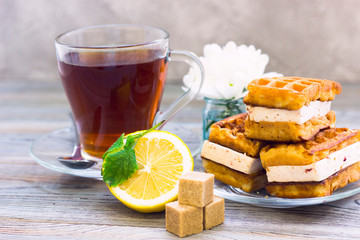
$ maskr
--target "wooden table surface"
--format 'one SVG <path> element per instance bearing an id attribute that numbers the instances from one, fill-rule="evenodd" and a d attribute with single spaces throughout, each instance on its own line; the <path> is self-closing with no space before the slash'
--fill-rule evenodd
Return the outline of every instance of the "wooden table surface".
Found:
<path id="1" fill-rule="evenodd" d="M 0 80 L 0 233 L 0 239 L 176 239 L 176 236 L 165 231 L 165 213 L 142 214 L 125 207 L 112 195 L 102 181 L 72 176 L 49 170 L 37 164 L 29 155 L 29 149 L 32 142 L 42 135 L 50 131 L 71 125 L 67 115 L 69 107 L 59 81 L 4 80 Z M 224 224 L 188 238 L 195 239 L 307 239 L 315 238 L 329 239 L 360 239 L 360 193 L 346 199 L 326 204 L 288 209 L 275 209 L 258 207 L 226 200 L 226 219 Z M 360 128 L 360 84 L 343 84 L 343 94 L 336 98 L 332 108 L 337 112 L 338 126 L 347 126 L 353 128 Z M 202 101 L 193 101 L 173 120 L 201 135 L 201 117 Z M 167 105 L 173 100 L 175 95 L 180 94 L 179 86 L 166 86 L 163 103 Z"/>

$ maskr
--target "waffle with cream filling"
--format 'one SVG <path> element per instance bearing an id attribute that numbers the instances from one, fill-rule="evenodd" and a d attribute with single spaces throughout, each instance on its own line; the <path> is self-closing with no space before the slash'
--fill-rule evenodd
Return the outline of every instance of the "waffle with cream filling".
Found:
<path id="1" fill-rule="evenodd" d="M 218 180 L 230 185 L 241 189 L 247 192 L 255 191 L 264 187 L 266 182 L 266 176 L 260 161 L 259 154 L 262 147 L 266 145 L 267 142 L 249 139 L 244 136 L 244 122 L 247 115 L 246 113 L 230 117 L 216 123 L 211 126 L 209 140 L 204 141 L 201 156 L 203 160 L 203 165 L 206 172 L 213 173 Z"/>
<path id="2" fill-rule="evenodd" d="M 275 143 L 265 146 L 260 153 L 262 164 L 266 171 L 268 182 L 266 189 L 270 194 L 279 197 L 293 198 L 316 197 L 327 196 L 337 189 L 346 186 L 346 184 L 359 180 L 360 176 L 360 131 L 343 128 L 333 128 L 324 130 L 317 134 L 313 139 L 299 143 Z"/>
<path id="3" fill-rule="evenodd" d="M 341 90 L 341 85 L 336 82 L 328 80 L 306 78 L 294 77 L 276 77 L 274 78 L 267 78 L 257 79 L 251 82 L 248 86 L 249 93 L 245 96 L 244 101 L 247 105 L 248 116 L 245 125 L 245 136 L 248 138 L 267 141 L 284 142 L 298 142 L 310 139 L 322 129 L 334 127 L 335 121 L 335 113 L 330 111 L 331 105 L 331 100 L 333 100 L 336 94 L 340 94 Z"/>
<path id="4" fill-rule="evenodd" d="M 336 119 L 334 111 L 329 111 L 325 116 L 317 117 L 312 118 L 304 123 L 299 124 L 292 122 L 268 122 L 264 121 L 258 122 L 253 121 L 248 117 L 245 121 L 245 136 L 249 138 L 267 141 L 282 142 L 300 142 L 304 140 L 309 140 L 322 129 L 334 127 Z"/>

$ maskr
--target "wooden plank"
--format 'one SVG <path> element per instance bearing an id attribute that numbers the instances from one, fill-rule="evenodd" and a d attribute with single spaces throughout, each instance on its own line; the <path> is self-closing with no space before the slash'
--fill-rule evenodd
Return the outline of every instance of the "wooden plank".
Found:
<path id="1" fill-rule="evenodd" d="M 165 231 L 164 213 L 142 214 L 125 207 L 109 191 L 104 183 L 98 180 L 82 178 L 51 171 L 35 163 L 29 154 L 31 142 L 46 132 L 71 125 L 67 115 L 68 105 L 59 83 L 27 82 L 0 82 L 0 101 L 2 105 L 0 112 L 0 239 L 176 239 L 175 236 Z M 189 237 L 189 239 L 308 239 L 318 238 L 349 239 L 360 238 L 360 229 L 358 225 L 360 210 L 360 194 L 343 200 L 326 204 L 288 209 L 278 209 L 262 208 L 226 200 L 226 219 L 225 223 L 211 230 Z M 334 105 L 339 123 L 346 125 L 359 126 L 360 112 L 359 85 L 344 85 L 345 97 L 337 97 Z M 194 101 L 173 120 L 201 134 L 201 115 L 202 101 Z M 164 96 L 165 108 L 180 93 L 179 86 L 168 86 Z M 196 165 L 199 169 L 202 165 L 197 158 Z"/>

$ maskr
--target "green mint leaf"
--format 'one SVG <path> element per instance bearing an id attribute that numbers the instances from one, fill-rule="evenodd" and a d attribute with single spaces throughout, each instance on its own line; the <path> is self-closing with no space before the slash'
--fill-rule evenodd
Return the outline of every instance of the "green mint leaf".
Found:
<path id="1" fill-rule="evenodd" d="M 109 186 L 116 186 L 123 183 L 133 175 L 138 168 L 136 160 L 135 151 L 134 149 L 127 150 L 123 150 L 116 152 L 109 153 L 103 165 L 102 171 L 103 179 Z"/>
<path id="2" fill-rule="evenodd" d="M 124 145 L 124 149 L 129 150 L 134 148 L 137 142 L 137 138 L 138 140 L 142 135 L 140 137 L 139 133 L 138 135 L 132 135 L 128 136 L 126 140 L 126 144 Z"/>
<path id="3" fill-rule="evenodd" d="M 103 177 L 103 181 L 112 187 L 122 184 L 127 180 L 135 173 L 138 168 L 135 152 L 134 148 L 141 137 L 160 126 L 164 121 L 162 121 L 155 126 L 148 130 L 142 131 L 136 134 L 132 134 L 125 137 L 124 138 L 124 134 L 107 150 L 103 156 L 103 165 L 101 170 L 101 174 Z"/>
<path id="4" fill-rule="evenodd" d="M 122 149 L 124 145 L 124 132 L 117 140 L 104 154 L 102 158 L 105 159 L 107 155 L 111 152 L 118 151 Z"/>

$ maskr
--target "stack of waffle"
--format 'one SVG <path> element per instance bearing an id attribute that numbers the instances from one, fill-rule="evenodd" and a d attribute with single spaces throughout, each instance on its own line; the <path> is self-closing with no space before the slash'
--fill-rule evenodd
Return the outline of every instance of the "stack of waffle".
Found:
<path id="1" fill-rule="evenodd" d="M 278 77 L 253 80 L 248 86 L 249 94 L 243 99 L 247 107 L 247 113 L 230 117 L 212 125 L 209 140 L 205 140 L 201 154 L 205 171 L 213 173 L 218 180 L 248 192 L 254 191 L 265 187 L 268 193 L 277 197 L 296 198 L 328 196 L 335 190 L 360 179 L 360 131 L 343 128 L 335 128 L 335 113 L 330 110 L 331 102 L 341 91 L 341 85 L 333 81 L 326 80 L 292 77 Z"/>

